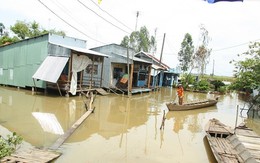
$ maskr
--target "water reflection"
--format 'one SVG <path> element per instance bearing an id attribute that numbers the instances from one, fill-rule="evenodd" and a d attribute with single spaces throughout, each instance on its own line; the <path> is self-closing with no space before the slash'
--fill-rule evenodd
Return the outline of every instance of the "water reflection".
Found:
<path id="1" fill-rule="evenodd" d="M 71 99 L 56 97 L 49 97 L 42 94 L 32 95 L 31 91 L 21 90 L 20 91 L 14 88 L 5 87 L 1 87 L 0 92 L 0 96 L 2 100 L 0 110 L 0 119 L 1 125 L 9 129 L 18 133 L 27 141 L 38 147 L 43 146 L 47 147 L 56 140 L 59 136 L 61 134 L 69 128 L 85 111 L 80 98 Z M 72 108 L 79 108 L 76 110 L 70 109 Z M 72 101 L 74 104 L 70 105 Z"/>
<path id="2" fill-rule="evenodd" d="M 179 131 L 184 129 L 184 125 L 186 125 L 188 130 L 192 133 L 197 133 L 203 131 L 202 120 L 205 119 L 205 114 L 202 113 L 216 112 L 217 111 L 217 107 L 215 106 L 211 106 L 211 107 L 199 109 L 199 113 L 198 110 L 180 111 L 169 111 L 166 115 L 166 119 L 169 120 L 173 120 L 173 131 L 176 133 L 180 132 Z"/>
<path id="3" fill-rule="evenodd" d="M 63 135 L 64 133 L 63 129 L 62 129 L 60 124 L 57 120 L 56 116 L 53 114 L 47 113 L 33 112 L 32 114 L 38 121 L 44 131 L 47 132 L 60 135 Z"/>
<path id="4" fill-rule="evenodd" d="M 237 105 L 243 105 L 243 103 L 236 94 L 231 94 L 220 96 L 219 101 L 216 106 L 196 110 L 184 111 L 173 111 L 169 112 L 165 104 L 168 102 L 176 100 L 176 90 L 171 88 L 162 88 L 161 91 L 157 91 L 143 94 L 135 95 L 131 97 L 111 95 L 105 96 L 97 96 L 94 102 L 95 112 L 88 117 L 61 147 L 63 155 L 54 162 L 58 163 L 75 162 L 83 163 L 88 162 L 192 162 L 212 162 L 212 157 L 205 146 L 203 139 L 205 135 L 204 128 L 209 119 L 216 118 L 231 126 L 235 125 Z M 43 94 L 33 94 L 29 91 L 6 87 L 0 87 L 0 125 L 19 134 L 28 142 L 37 147 L 50 147 L 62 133 L 66 132 L 86 111 L 82 96 L 71 97 L 47 96 Z M 205 94 L 185 92 L 185 102 L 201 100 L 207 98 L 214 98 L 213 94 Z M 254 129 L 260 131 L 258 122 L 239 116 L 238 123 L 244 122 Z M 166 117 L 164 124 L 164 129 L 159 130 L 162 123 L 164 111 Z"/>

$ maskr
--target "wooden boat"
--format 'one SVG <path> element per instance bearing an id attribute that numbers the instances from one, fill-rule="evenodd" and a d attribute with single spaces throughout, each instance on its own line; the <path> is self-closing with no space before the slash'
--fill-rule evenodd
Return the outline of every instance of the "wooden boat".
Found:
<path id="1" fill-rule="evenodd" d="M 198 109 L 207 107 L 215 105 L 218 101 L 218 97 L 215 98 L 217 99 L 209 99 L 197 102 L 186 103 L 182 105 L 179 105 L 175 103 L 171 102 L 172 103 L 167 103 L 166 105 L 170 112 L 171 111 L 182 111 L 187 110 Z"/>
<path id="2" fill-rule="evenodd" d="M 208 141 L 213 154 L 217 162 L 222 163 L 255 163 L 257 162 L 253 156 L 251 154 L 239 140 L 235 133 L 234 134 L 234 130 L 220 122 L 219 120 L 213 118 L 213 119 L 208 120 L 210 121 L 205 125 L 206 137 Z"/>

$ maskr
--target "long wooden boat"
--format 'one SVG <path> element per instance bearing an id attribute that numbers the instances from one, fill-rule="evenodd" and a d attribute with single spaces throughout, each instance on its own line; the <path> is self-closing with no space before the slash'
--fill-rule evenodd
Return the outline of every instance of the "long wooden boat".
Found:
<path id="1" fill-rule="evenodd" d="M 187 110 L 198 109 L 207 107 L 211 106 L 216 105 L 216 104 L 218 101 L 218 97 L 215 98 L 217 99 L 209 99 L 197 102 L 186 103 L 182 105 L 178 105 L 178 104 L 172 102 L 170 103 L 166 103 L 166 105 L 170 112 L 171 111 L 182 111 Z"/>
<path id="2" fill-rule="evenodd" d="M 251 154 L 240 141 L 234 132 L 234 130 L 222 123 L 218 120 L 213 118 L 213 119 L 208 120 L 210 121 L 205 125 L 206 137 L 208 141 L 213 154 L 217 162 L 222 163 L 255 163 L 257 162 L 253 156 Z"/>

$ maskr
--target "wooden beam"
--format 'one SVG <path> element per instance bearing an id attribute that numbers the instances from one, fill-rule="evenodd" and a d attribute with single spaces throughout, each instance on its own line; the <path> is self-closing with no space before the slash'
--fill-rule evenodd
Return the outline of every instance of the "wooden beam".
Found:
<path id="1" fill-rule="evenodd" d="M 148 79 L 147 84 L 148 88 L 150 88 L 151 76 L 151 71 L 152 65 L 149 66 L 148 75 Z"/>
<path id="2" fill-rule="evenodd" d="M 101 88 L 103 79 L 103 74 L 104 60 L 104 56 L 103 59 L 100 60 L 102 60 L 101 73 L 100 86 Z"/>
<path id="3" fill-rule="evenodd" d="M 133 64 L 132 62 L 131 67 L 130 73 L 131 71 L 130 82 L 129 80 L 130 84 L 130 91 L 132 91 L 132 87 L 133 77 L 134 66 L 134 62 L 132 60 Z"/>
<path id="4" fill-rule="evenodd" d="M 80 117 L 81 118 L 77 120 L 69 130 L 67 130 L 67 132 L 60 137 L 51 147 L 48 148 L 52 150 L 57 150 L 73 133 L 83 122 L 92 112 L 93 114 L 93 109 L 89 109 L 85 114 Z"/>

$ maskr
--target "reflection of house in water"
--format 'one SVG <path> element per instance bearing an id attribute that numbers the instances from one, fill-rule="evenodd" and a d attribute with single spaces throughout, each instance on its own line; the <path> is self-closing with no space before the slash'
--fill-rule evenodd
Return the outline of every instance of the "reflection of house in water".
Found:
<path id="1" fill-rule="evenodd" d="M 184 129 L 185 126 L 191 133 L 197 133 L 201 132 L 202 129 L 203 131 L 202 121 L 204 118 L 200 116 L 204 116 L 205 115 L 200 113 L 214 112 L 217 111 L 216 108 L 216 106 L 212 106 L 210 107 L 195 110 L 183 111 L 179 111 L 177 112 L 173 111 L 169 111 L 166 115 L 166 119 L 172 119 L 174 120 L 173 127 L 173 131 L 176 133 L 180 133 L 178 132 Z"/>
<path id="2" fill-rule="evenodd" d="M 3 46 L 0 47 L 0 84 L 20 87 L 24 88 L 29 87 L 35 87 L 45 89 L 67 90 L 74 94 L 84 88 L 81 87 L 87 86 L 89 88 L 95 86 L 100 86 L 102 82 L 102 63 L 106 55 L 86 49 L 86 41 L 74 38 L 64 36 L 60 36 L 52 34 L 45 34 L 37 37 L 27 39 Z M 99 75 L 98 80 L 93 81 L 97 76 L 97 72 Z M 86 69 L 87 67 L 87 71 L 83 71 Z"/>
<path id="3" fill-rule="evenodd" d="M 116 136 L 122 136 L 127 133 L 131 129 L 140 126 L 144 125 L 148 121 L 149 115 L 145 114 L 147 113 L 146 107 L 147 109 L 148 101 L 143 98 L 137 99 L 135 97 L 127 98 L 119 96 L 113 96 L 106 100 L 106 98 L 102 98 L 102 102 L 98 97 L 95 101 L 96 108 L 103 108 L 101 109 L 96 109 L 95 114 L 87 119 L 87 123 L 83 123 L 80 128 L 77 129 L 77 134 L 72 135 L 70 141 L 78 140 L 81 139 L 85 140 L 93 134 L 97 134 L 107 139 Z"/>

